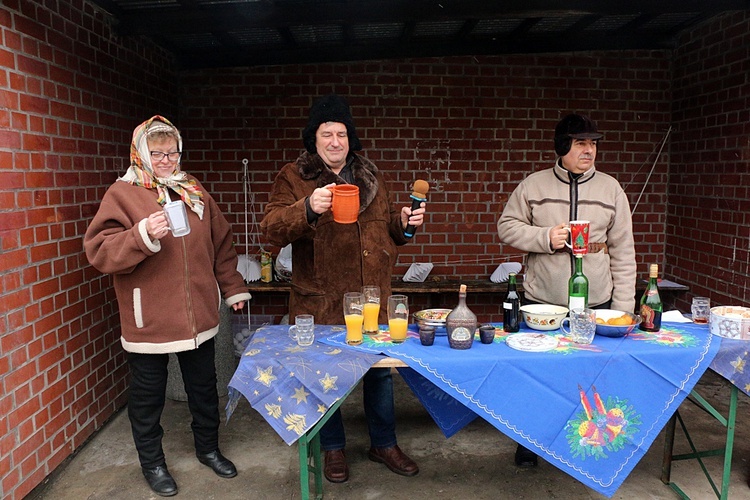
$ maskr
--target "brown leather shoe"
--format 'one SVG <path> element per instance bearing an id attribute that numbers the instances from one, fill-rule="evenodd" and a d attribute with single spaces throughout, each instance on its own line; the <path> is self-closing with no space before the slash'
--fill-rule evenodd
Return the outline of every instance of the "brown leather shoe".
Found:
<path id="1" fill-rule="evenodd" d="M 405 476 L 415 476 L 419 471 L 417 464 L 401 451 L 398 445 L 387 448 L 370 448 L 368 455 L 369 459 L 376 462 L 383 463 L 394 473 Z"/>
<path id="2" fill-rule="evenodd" d="M 338 483 L 342 483 L 347 481 L 349 477 L 349 470 L 346 462 L 345 453 L 343 449 L 338 450 L 324 451 L 324 476 L 329 482 Z"/>

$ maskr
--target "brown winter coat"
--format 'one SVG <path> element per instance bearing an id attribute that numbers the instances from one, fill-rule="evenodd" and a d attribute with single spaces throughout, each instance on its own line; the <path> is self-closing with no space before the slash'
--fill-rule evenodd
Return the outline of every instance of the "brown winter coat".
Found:
<path id="1" fill-rule="evenodd" d="M 192 210 L 186 210 L 192 232 L 177 239 L 170 234 L 154 243 L 146 232 L 146 219 L 152 213 L 161 209 L 156 191 L 117 180 L 106 192 L 100 206 L 85 235 L 84 245 L 89 262 L 101 272 L 112 275 L 120 313 L 122 344 L 125 351 L 140 353 L 168 353 L 194 349 L 218 333 L 221 293 L 227 305 L 249 300 L 251 296 L 237 267 L 237 255 L 233 247 L 231 228 L 211 196 L 198 184 L 204 195 L 205 208 L 202 221 Z"/>
<path id="2" fill-rule="evenodd" d="M 303 153 L 295 162 L 285 165 L 277 176 L 260 228 L 272 244 L 284 246 L 292 242 L 292 290 L 290 300 L 290 321 L 298 314 L 313 314 L 317 324 L 343 324 L 343 293 L 359 290 L 364 285 L 378 285 L 381 289 L 380 324 L 387 324 L 386 301 L 391 292 L 391 274 L 397 259 L 397 245 L 404 245 L 408 240 L 403 233 L 399 211 L 393 208 L 383 176 L 369 160 L 355 154 L 352 166 L 354 182 L 360 189 L 360 211 L 357 223 L 343 224 L 334 222 L 331 211 L 324 213 L 312 225 L 307 222 L 305 200 L 317 188 L 331 183 L 344 184 L 344 180 L 333 172 L 316 154 Z"/>

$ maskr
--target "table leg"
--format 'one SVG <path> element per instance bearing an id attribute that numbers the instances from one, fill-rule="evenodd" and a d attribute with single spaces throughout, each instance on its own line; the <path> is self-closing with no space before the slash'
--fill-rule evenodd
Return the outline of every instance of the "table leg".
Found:
<path id="1" fill-rule="evenodd" d="M 675 429 L 678 410 L 669 420 L 665 429 L 665 441 L 663 457 L 661 481 L 665 484 L 669 485 L 670 481 L 672 461 L 673 454 L 674 438 Z"/>
<path id="2" fill-rule="evenodd" d="M 732 457 L 736 418 L 738 391 L 737 387 L 733 385 L 730 397 L 730 405 L 726 427 L 727 429 L 724 460 L 723 470 L 721 499 L 729 499 L 728 493 L 730 482 L 731 463 Z"/>
<path id="3" fill-rule="evenodd" d="M 301 500 L 309 500 L 310 496 L 309 477 L 311 471 L 314 477 L 316 500 L 322 500 L 323 496 L 323 484 L 322 480 L 323 470 L 321 456 L 320 439 L 319 432 L 335 411 L 340 407 L 356 386 L 356 385 L 332 405 L 328 409 L 323 417 L 310 429 L 297 440 L 300 471 Z"/>
<path id="4" fill-rule="evenodd" d="M 719 500 L 727 500 L 730 486 L 731 462 L 735 430 L 738 388 L 733 385 L 731 389 L 729 409 L 727 419 L 720 413 L 707 401 L 695 391 L 691 391 L 692 402 L 711 415 L 722 425 L 726 427 L 726 436 L 724 448 L 705 451 L 698 451 L 679 412 L 675 412 L 667 427 L 661 481 L 668 485 L 683 499 L 689 499 L 688 495 L 681 490 L 675 483 L 670 481 L 671 467 L 671 461 L 690 459 L 696 459 L 713 490 Z M 720 456 L 724 457 L 722 472 L 721 492 L 717 487 L 701 458 L 712 456 Z M 675 417 L 679 422 L 691 449 L 691 453 L 676 455 L 672 454 L 674 439 L 674 423 Z"/>

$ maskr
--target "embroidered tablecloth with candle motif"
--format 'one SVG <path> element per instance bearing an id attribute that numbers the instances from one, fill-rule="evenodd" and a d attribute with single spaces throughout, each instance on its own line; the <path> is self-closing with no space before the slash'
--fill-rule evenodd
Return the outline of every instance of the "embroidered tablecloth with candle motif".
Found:
<path id="1" fill-rule="evenodd" d="M 411 331 L 406 341 L 400 344 L 391 343 L 387 330 L 366 338 L 362 346 L 346 347 L 344 331 L 319 339 L 328 346 L 374 354 L 380 353 L 403 360 L 411 369 L 399 369 L 404 378 L 446 435 L 453 435 L 476 416 L 480 416 L 502 432 L 601 494 L 611 497 L 647 451 L 661 430 L 709 366 L 719 349 L 721 339 L 710 335 L 707 327 L 690 323 L 664 323 L 658 333 L 634 331 L 627 337 L 613 338 L 597 336 L 591 345 L 576 345 L 559 330 L 546 333 L 557 337 L 558 347 L 545 352 L 526 352 L 510 348 L 505 341 L 506 334 L 497 328 L 494 343 L 487 345 L 476 341 L 469 350 L 450 349 L 446 337 L 437 336 L 433 346 L 422 346 L 416 332 Z M 464 407 L 457 410 L 456 401 Z"/>

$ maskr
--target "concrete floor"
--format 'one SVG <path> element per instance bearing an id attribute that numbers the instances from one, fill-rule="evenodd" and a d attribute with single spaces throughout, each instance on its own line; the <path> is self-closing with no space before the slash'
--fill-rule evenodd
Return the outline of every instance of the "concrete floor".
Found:
<path id="1" fill-rule="evenodd" d="M 479 418 L 450 439 L 445 438 L 399 376 L 395 377 L 399 446 L 420 464 L 419 476 L 408 478 L 393 474 L 382 465 L 369 461 L 366 455 L 368 443 L 361 403 L 361 385 L 343 406 L 349 441 L 347 447 L 351 476 L 347 483 L 333 484 L 324 480 L 325 499 L 492 499 L 605 498 L 544 461 L 535 469 L 519 469 L 512 463 L 516 444 Z M 169 467 L 179 486 L 178 499 L 300 499 L 297 448 L 287 446 L 243 398 L 228 425 L 221 425 L 221 451 L 237 465 L 240 474 L 232 479 L 221 479 L 195 459 L 187 403 L 169 401 L 162 418 L 165 431 L 164 446 Z M 35 500 L 107 500 L 161 498 L 152 494 L 140 472 L 126 411 L 122 410 L 80 450 L 27 498 Z M 662 433 L 612 499 L 674 499 L 679 497 L 660 481 L 664 438 Z M 731 499 L 750 499 L 747 481 L 750 453 L 750 398 L 740 393 L 730 492 Z M 691 403 L 685 402 L 680 409 L 684 419 L 692 423 L 691 434 L 697 445 L 704 448 L 721 446 L 723 430 Z M 682 461 L 674 464 L 672 478 L 693 499 L 715 498 L 696 461 Z M 709 370 L 698 385 L 700 393 L 725 414 L 729 391 L 728 383 Z M 690 451 L 683 435 L 678 430 L 675 449 L 678 454 Z M 721 458 L 706 458 L 709 470 L 720 475 Z"/>

